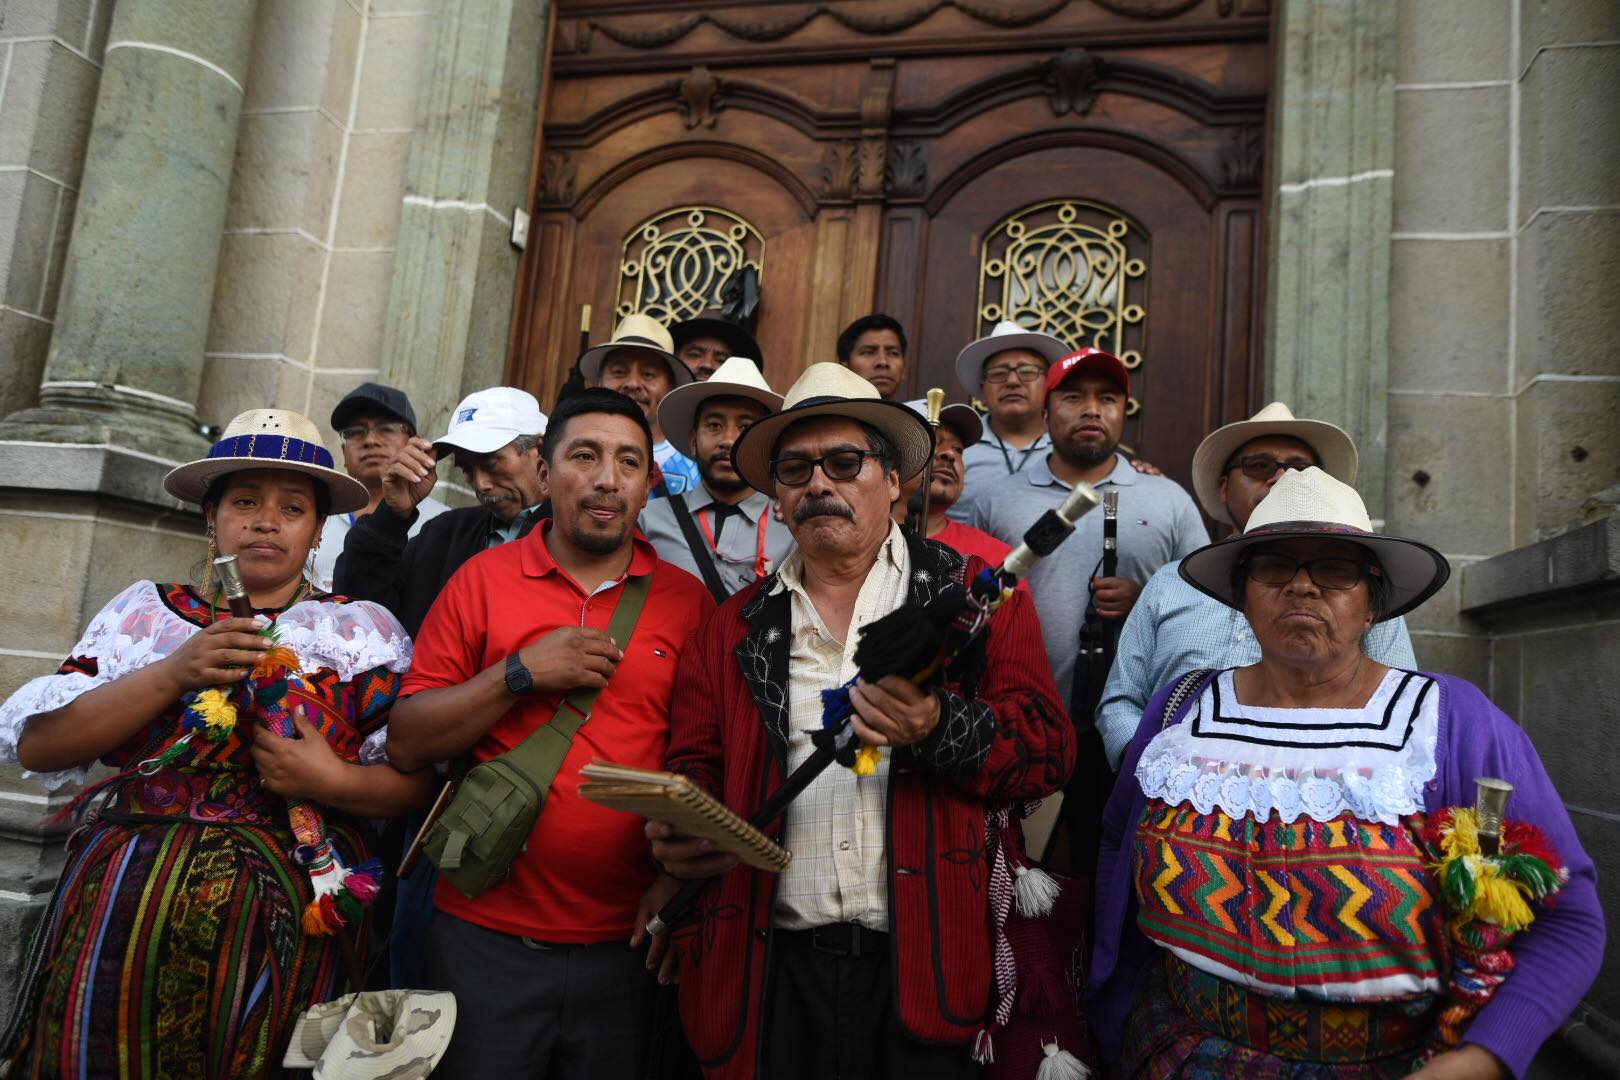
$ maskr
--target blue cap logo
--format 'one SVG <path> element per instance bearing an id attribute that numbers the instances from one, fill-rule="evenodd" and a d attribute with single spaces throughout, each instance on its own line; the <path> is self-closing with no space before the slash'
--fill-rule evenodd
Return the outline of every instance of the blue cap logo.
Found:
<path id="1" fill-rule="evenodd" d="M 472 407 L 459 410 L 457 414 L 457 423 L 466 423 L 472 420 L 477 410 L 476 407 Z"/>

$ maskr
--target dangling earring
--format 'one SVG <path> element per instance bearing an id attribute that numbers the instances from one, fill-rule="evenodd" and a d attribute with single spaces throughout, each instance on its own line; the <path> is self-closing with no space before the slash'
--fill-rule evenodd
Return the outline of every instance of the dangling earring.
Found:
<path id="1" fill-rule="evenodd" d="M 202 583 L 204 596 L 212 596 L 215 590 L 214 568 L 214 562 L 219 556 L 214 527 L 212 523 L 208 523 L 206 530 L 206 555 Z"/>

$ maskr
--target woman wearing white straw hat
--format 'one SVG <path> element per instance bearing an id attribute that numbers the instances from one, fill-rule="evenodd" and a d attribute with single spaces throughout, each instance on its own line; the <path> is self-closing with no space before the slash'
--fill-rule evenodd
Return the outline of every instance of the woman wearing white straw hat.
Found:
<path id="1" fill-rule="evenodd" d="M 304 572 L 326 517 L 365 506 L 367 489 L 338 471 L 311 421 L 290 411 L 258 410 L 238 415 L 206 457 L 168 473 L 166 491 L 203 509 L 211 555 L 233 556 L 254 617 L 233 617 L 229 596 L 210 574 L 204 587 L 137 581 L 102 609 L 56 674 L 29 681 L 0 707 L 0 755 L 43 777 L 48 788 L 83 781 L 98 758 L 116 771 L 75 798 L 67 813 L 96 804 L 71 841 L 69 858 L 28 960 L 14 1014 L 0 1042 L 11 1076 L 72 1075 L 116 1069 L 123 1077 L 267 1075 L 278 1064 L 297 1017 L 313 1002 L 333 997 L 346 976 L 345 954 L 377 883 L 354 819 L 391 817 L 423 802 L 431 778 L 401 774 L 379 759 L 387 713 L 411 657 L 411 642 L 394 618 L 377 604 L 341 602 L 313 590 Z"/>
<path id="2" fill-rule="evenodd" d="M 1431 1078 L 1522 1076 L 1536 1050 L 1574 1008 L 1598 971 L 1605 935 L 1592 866 L 1529 738 L 1476 687 L 1461 678 L 1385 667 L 1362 653 L 1362 634 L 1373 624 L 1411 610 L 1438 591 L 1450 572 L 1443 556 L 1417 541 L 1375 534 L 1356 491 L 1314 467 L 1283 473 L 1240 535 L 1193 552 L 1180 566 L 1187 583 L 1244 613 L 1260 644 L 1261 660 L 1245 668 L 1190 672 L 1156 694 L 1141 718 L 1105 816 L 1087 1013 L 1104 1051 L 1127 1076 L 1340 1080 L 1416 1075 Z M 1474 900 L 1488 897 L 1501 934 L 1503 910 L 1525 927 L 1533 917 L 1520 890 L 1472 855 L 1465 889 L 1435 866 L 1459 853 L 1479 778 L 1507 780 L 1517 792 L 1503 837 L 1535 835 L 1549 867 L 1540 888 L 1563 890 L 1511 943 L 1501 943 L 1481 968 L 1458 964 L 1462 942 L 1480 939 Z"/>

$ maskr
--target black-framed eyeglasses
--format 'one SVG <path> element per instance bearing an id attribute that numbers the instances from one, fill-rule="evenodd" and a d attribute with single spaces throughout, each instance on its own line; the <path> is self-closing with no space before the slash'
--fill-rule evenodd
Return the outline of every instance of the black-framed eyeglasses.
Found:
<path id="1" fill-rule="evenodd" d="M 840 481 L 852 480 L 860 474 L 867 458 L 881 458 L 877 452 L 848 449 L 833 451 L 819 458 L 788 457 L 775 460 L 771 463 L 771 477 L 776 484 L 797 488 L 808 484 L 815 468 L 819 465 L 829 479 Z"/>
<path id="2" fill-rule="evenodd" d="M 374 432 L 383 436 L 397 436 L 407 433 L 408 425 L 400 421 L 388 421 L 371 424 L 358 424 L 345 427 L 339 433 L 341 438 L 346 442 L 358 442 L 364 440 L 370 433 Z"/>
<path id="3" fill-rule="evenodd" d="M 1363 561 L 1341 557 L 1326 557 L 1308 560 L 1300 560 L 1288 555 L 1274 552 L 1259 552 L 1244 559 L 1245 572 L 1250 579 L 1265 585 L 1282 586 L 1293 581 L 1301 567 L 1305 568 L 1311 581 L 1321 588 L 1333 590 L 1347 590 L 1353 588 L 1366 576 L 1378 571 Z"/>
<path id="4" fill-rule="evenodd" d="M 1223 473 L 1239 468 L 1250 480 L 1267 481 L 1281 469 L 1302 470 L 1315 466 L 1315 462 L 1306 458 L 1293 458 L 1281 460 L 1269 454 L 1255 454 L 1235 457 L 1226 464 Z"/>
<path id="5" fill-rule="evenodd" d="M 1033 381 L 1044 374 L 1045 370 L 1039 364 L 1027 363 L 1014 366 L 991 368 L 984 371 L 983 378 L 984 382 L 992 384 L 1000 384 L 1005 382 L 1010 378 L 1015 377 L 1021 382 Z"/>

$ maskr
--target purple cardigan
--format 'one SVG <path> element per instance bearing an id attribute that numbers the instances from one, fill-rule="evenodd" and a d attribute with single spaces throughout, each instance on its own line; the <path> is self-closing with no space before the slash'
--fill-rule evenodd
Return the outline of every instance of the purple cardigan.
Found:
<path id="1" fill-rule="evenodd" d="M 1473 684 L 1455 676 L 1433 674 L 1440 694 L 1436 778 L 1425 787 L 1425 808 L 1430 814 L 1446 806 L 1474 804 L 1476 776 L 1496 776 L 1515 784 L 1508 817 L 1538 824 L 1569 867 L 1571 880 L 1512 946 L 1517 966 L 1464 1036 L 1494 1053 L 1519 1078 L 1541 1045 L 1573 1011 L 1600 970 L 1606 933 L 1591 863 L 1529 737 Z M 1133 774 L 1143 750 L 1160 728 L 1160 719 L 1173 683 L 1154 695 L 1126 752 L 1117 783 L 1105 811 L 1097 883 L 1093 954 L 1086 1012 L 1103 1056 L 1115 1061 L 1119 1056 L 1123 1023 L 1134 1002 L 1142 975 L 1160 950 L 1137 929 L 1129 834 L 1147 802 Z M 1172 721 L 1179 723 L 1199 694 L 1192 694 Z"/>

